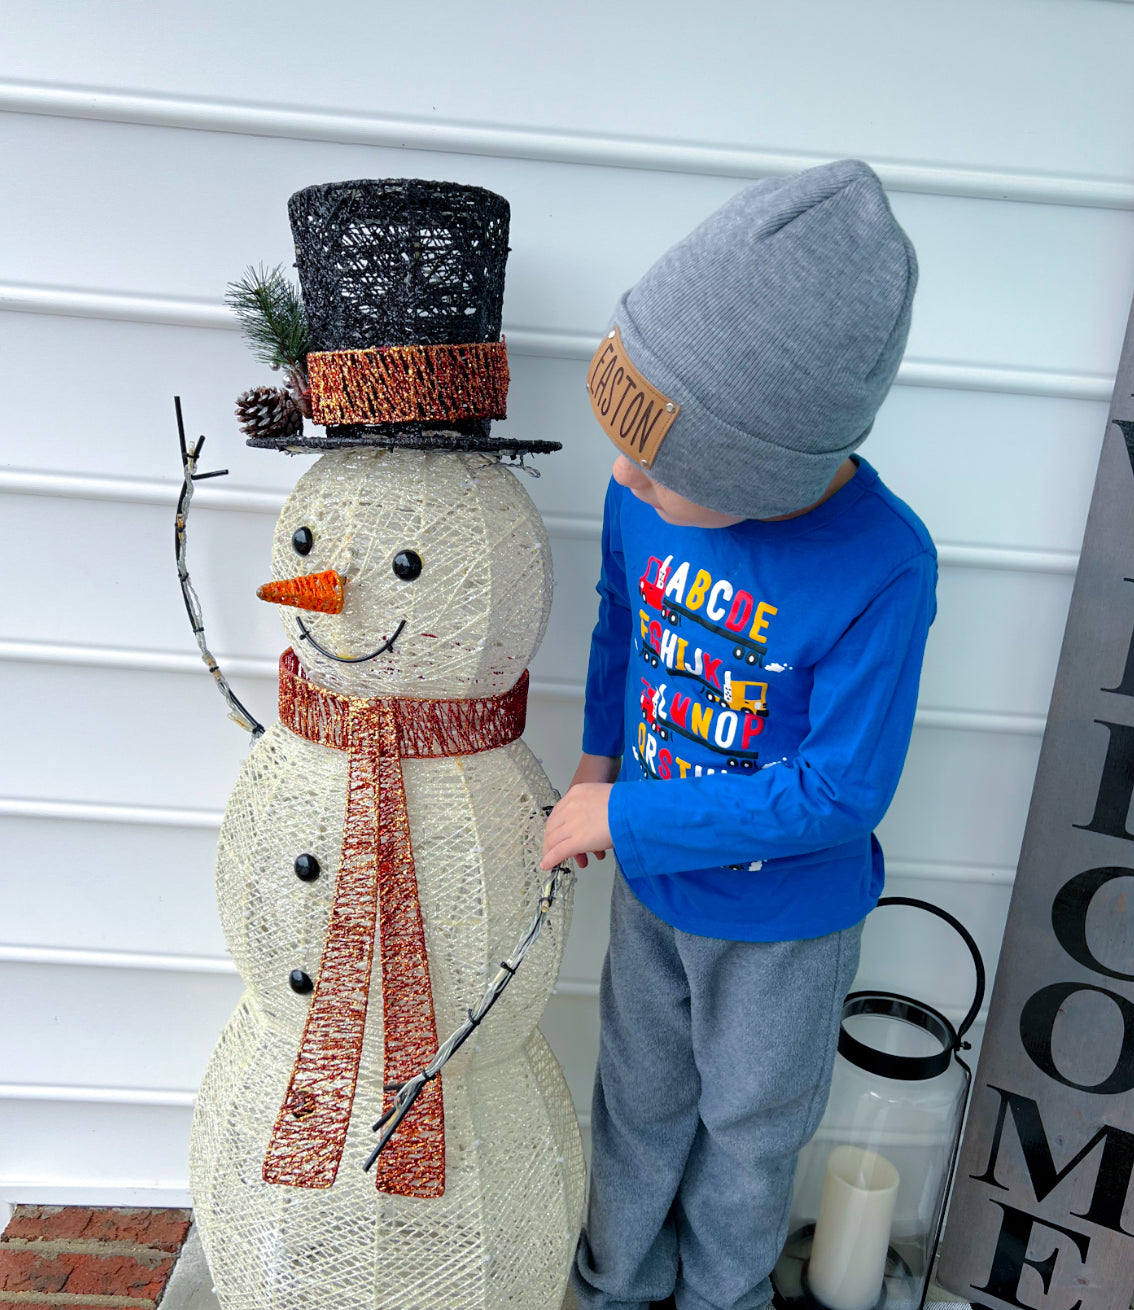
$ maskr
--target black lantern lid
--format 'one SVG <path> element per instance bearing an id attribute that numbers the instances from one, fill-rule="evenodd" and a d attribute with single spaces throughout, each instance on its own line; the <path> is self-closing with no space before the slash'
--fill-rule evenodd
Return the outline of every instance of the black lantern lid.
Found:
<path id="1" fill-rule="evenodd" d="M 882 991 L 860 991 L 849 994 L 844 1005 L 838 1041 L 838 1052 L 856 1066 L 876 1075 L 904 1081 L 921 1080 L 936 1077 L 948 1068 L 955 1054 L 970 1047 L 963 1039 L 979 1012 L 985 992 L 985 971 L 982 957 L 973 937 L 957 919 L 937 906 L 913 898 L 887 897 L 879 900 L 878 907 L 899 905 L 922 909 L 945 921 L 961 936 L 972 956 L 976 975 L 974 1000 L 957 1030 L 939 1011 L 910 997 Z M 923 1030 L 940 1044 L 940 1050 L 924 1055 L 900 1055 L 880 1050 L 854 1037 L 845 1026 L 846 1020 L 860 1015 L 882 1016 L 907 1023 Z"/>
<path id="2" fill-rule="evenodd" d="M 922 1080 L 936 1077 L 948 1068 L 959 1041 L 958 1034 L 946 1018 L 933 1008 L 907 997 L 892 993 L 852 992 L 844 1004 L 838 1042 L 839 1053 L 858 1067 L 880 1076 L 901 1080 Z M 880 1050 L 854 1037 L 845 1026 L 847 1020 L 860 1015 L 881 1016 L 905 1022 L 923 1030 L 940 1044 L 940 1050 L 922 1056 L 900 1055 Z"/>

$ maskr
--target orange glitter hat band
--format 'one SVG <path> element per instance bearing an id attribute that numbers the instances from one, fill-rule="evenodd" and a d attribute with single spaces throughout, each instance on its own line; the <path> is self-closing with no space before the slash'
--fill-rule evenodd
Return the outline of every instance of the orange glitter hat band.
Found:
<path id="1" fill-rule="evenodd" d="M 487 418 L 505 419 L 509 375 L 505 341 L 479 343 L 399 346 L 309 353 L 307 357 L 313 420 L 322 425 L 374 424 Z"/>

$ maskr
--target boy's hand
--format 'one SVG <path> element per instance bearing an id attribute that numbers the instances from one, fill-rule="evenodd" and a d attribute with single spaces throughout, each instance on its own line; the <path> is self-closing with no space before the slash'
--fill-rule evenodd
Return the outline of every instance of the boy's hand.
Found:
<path id="1" fill-rule="evenodd" d="M 587 852 L 591 851 L 599 858 L 604 858 L 606 850 L 613 846 L 607 820 L 607 806 L 613 783 L 606 782 L 575 782 L 549 815 L 545 831 L 541 868 L 548 871 L 568 858 L 574 858 L 579 867 L 586 867 L 588 860 Z"/>

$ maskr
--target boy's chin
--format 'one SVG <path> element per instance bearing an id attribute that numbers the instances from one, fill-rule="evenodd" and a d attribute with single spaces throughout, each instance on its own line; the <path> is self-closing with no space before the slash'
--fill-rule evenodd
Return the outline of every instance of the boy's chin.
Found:
<path id="1" fill-rule="evenodd" d="M 688 526 L 681 517 L 665 510 L 653 499 L 642 495 L 634 488 L 630 488 L 632 494 L 637 499 L 651 508 L 664 522 L 676 526 Z"/>
<path id="2" fill-rule="evenodd" d="M 700 526 L 695 520 L 679 508 L 674 507 L 664 508 L 653 499 L 643 495 L 636 489 L 632 487 L 629 489 L 636 499 L 647 505 L 666 523 L 672 526 L 693 527 Z"/>
<path id="3" fill-rule="evenodd" d="M 650 503 L 656 514 L 666 523 L 673 526 L 685 526 L 689 527 L 699 526 L 678 511 L 668 511 L 651 502 L 646 503 Z"/>

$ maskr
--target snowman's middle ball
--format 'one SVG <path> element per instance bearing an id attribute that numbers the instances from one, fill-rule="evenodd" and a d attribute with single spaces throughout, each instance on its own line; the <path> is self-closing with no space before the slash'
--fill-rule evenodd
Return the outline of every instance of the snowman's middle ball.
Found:
<path id="1" fill-rule="evenodd" d="M 281 619 L 300 662 L 313 683 L 351 696 L 462 699 L 498 694 L 515 684 L 543 639 L 552 596 L 551 552 L 539 512 L 513 472 L 488 455 L 437 451 L 353 449 L 323 455 L 300 479 L 278 519 L 273 543 L 272 580 L 335 569 L 345 580 L 343 612 L 331 614 L 281 607 Z M 356 662 L 392 641 L 392 648 Z"/>

